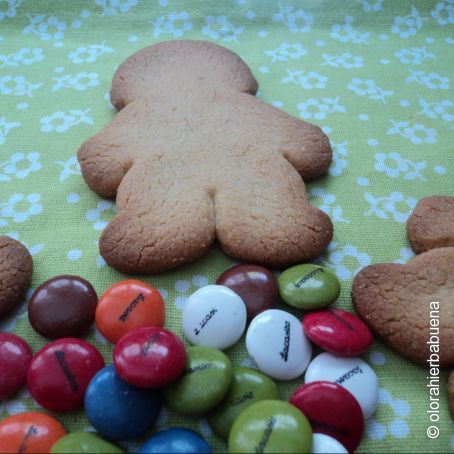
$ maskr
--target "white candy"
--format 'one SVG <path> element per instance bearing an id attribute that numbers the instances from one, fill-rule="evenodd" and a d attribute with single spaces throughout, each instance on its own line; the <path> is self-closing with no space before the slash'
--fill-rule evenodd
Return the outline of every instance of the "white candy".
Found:
<path id="1" fill-rule="evenodd" d="M 339 357 L 326 352 L 317 356 L 308 366 L 305 376 L 305 383 L 316 381 L 328 381 L 337 383 L 347 389 L 357 400 L 362 410 L 365 420 L 375 413 L 378 403 L 378 380 L 376 375 L 372 368 L 360 358 L 353 358 Z"/>
<path id="2" fill-rule="evenodd" d="M 312 454 L 348 454 L 347 449 L 336 439 L 324 434 L 318 433 L 313 434 L 312 449 Z"/>
<path id="3" fill-rule="evenodd" d="M 312 348 L 310 343 L 304 334 L 301 322 L 294 315 L 281 310 L 271 309 L 258 314 L 251 322 L 246 335 L 246 347 L 249 354 L 262 372 L 278 380 L 291 380 L 303 374 L 311 358 Z"/>
<path id="4" fill-rule="evenodd" d="M 190 296 L 185 302 L 182 313 L 182 326 L 185 337 L 193 344 L 197 345 L 215 348 L 222 350 L 231 346 L 237 342 L 245 330 L 247 315 L 246 307 L 241 297 L 230 289 L 225 286 L 219 285 L 209 285 L 199 289 Z"/>

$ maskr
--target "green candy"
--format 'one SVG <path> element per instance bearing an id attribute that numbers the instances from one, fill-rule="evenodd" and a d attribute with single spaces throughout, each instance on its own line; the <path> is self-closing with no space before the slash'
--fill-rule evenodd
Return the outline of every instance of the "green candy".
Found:
<path id="1" fill-rule="evenodd" d="M 312 449 L 312 429 L 306 417 L 297 409 L 287 402 L 275 400 L 264 400 L 251 404 L 238 416 L 233 425 L 228 439 L 229 452 L 233 454 L 246 452 L 255 453 L 309 453 Z"/>
<path id="2" fill-rule="evenodd" d="M 229 358 L 222 352 L 216 349 L 205 347 L 187 347 L 187 362 L 185 371 L 177 380 L 164 389 L 164 399 L 166 404 L 171 410 L 184 415 L 198 415 L 207 412 L 217 405 L 223 398 L 228 391 L 232 380 L 232 367 Z"/>
<path id="3" fill-rule="evenodd" d="M 330 270 L 320 266 L 309 264 L 302 264 L 290 268 L 284 271 L 278 278 L 278 286 L 280 295 L 283 301 L 295 307 L 305 309 L 314 309 L 323 307 L 335 301 L 339 295 L 340 291 L 340 284 L 336 275 Z"/>
<path id="4" fill-rule="evenodd" d="M 221 403 L 208 415 L 208 422 L 215 433 L 222 438 L 227 439 L 229 435 L 231 427 L 235 420 L 242 411 L 253 403 L 266 399 L 278 399 L 279 395 L 277 387 L 271 379 L 262 373 L 252 369 L 246 368 L 234 368 L 232 383 L 228 393 Z"/>
<path id="5" fill-rule="evenodd" d="M 93 433 L 80 431 L 82 432 L 76 432 L 70 433 L 59 439 L 53 446 L 51 450 L 51 454 L 65 454 L 82 453 L 105 454 L 119 454 L 125 452 L 115 445 L 101 438 Z"/>

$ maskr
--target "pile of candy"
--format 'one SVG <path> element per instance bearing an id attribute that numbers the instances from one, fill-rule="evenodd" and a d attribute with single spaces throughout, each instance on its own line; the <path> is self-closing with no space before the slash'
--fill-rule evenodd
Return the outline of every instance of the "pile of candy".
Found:
<path id="1" fill-rule="evenodd" d="M 165 303 L 158 290 L 139 280 L 122 281 L 109 288 L 99 300 L 90 282 L 76 276 L 58 276 L 44 283 L 33 292 L 28 308 L 30 324 L 38 333 L 53 340 L 33 356 L 30 348 L 24 340 L 12 334 L 0 334 L 0 400 L 18 391 L 26 383 L 31 396 L 43 407 L 54 412 L 66 412 L 84 407 L 86 416 L 98 433 L 78 432 L 68 434 L 55 418 L 40 412 L 16 414 L 0 421 L 0 445 L 4 452 L 123 452 L 112 442 L 139 438 L 151 429 L 158 416 L 163 401 L 168 409 L 181 415 L 205 415 L 215 434 L 228 441 L 229 452 L 354 452 L 362 438 L 365 420 L 375 412 L 378 401 L 378 380 L 372 369 L 358 356 L 367 351 L 373 341 L 370 330 L 357 316 L 344 310 L 323 308 L 336 300 L 340 291 L 339 280 L 330 270 L 311 264 L 298 265 L 283 272 L 276 280 L 272 272 L 260 266 L 240 264 L 224 272 L 213 285 L 200 288 L 187 299 L 182 310 L 182 332 L 191 345 L 187 347 L 177 335 L 165 328 Z M 153 434 L 139 449 L 139 453 L 176 452 L 211 452 L 210 445 L 198 434 L 186 428 L 173 428 Z M 95 320 L 100 332 L 115 345 L 112 364 L 106 366 L 103 358 L 94 346 L 80 338 Z M 238 342 L 245 332 L 246 349 L 259 368 L 233 368 L 230 359 L 223 351 Z M 305 384 L 297 387 L 287 403 L 281 400 L 274 380 L 292 380 L 304 374 Z M 287 304 L 307 311 L 301 321 L 289 312 L 274 308 L 280 297 Z M 327 351 L 312 359 L 312 343 Z"/>

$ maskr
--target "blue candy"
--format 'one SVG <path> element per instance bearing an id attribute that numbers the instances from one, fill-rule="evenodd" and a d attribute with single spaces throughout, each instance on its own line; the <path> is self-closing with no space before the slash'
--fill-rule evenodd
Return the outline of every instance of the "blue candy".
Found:
<path id="1" fill-rule="evenodd" d="M 208 443 L 198 434 L 191 430 L 183 428 L 173 428 L 158 432 L 146 441 L 139 449 L 138 454 L 157 454 L 162 453 L 177 454 L 181 454 L 185 453 L 190 454 L 194 453 L 211 454 L 212 451 Z"/>
<path id="2" fill-rule="evenodd" d="M 90 382 L 85 395 L 85 412 L 90 422 L 101 435 L 112 440 L 126 440 L 138 437 L 145 433 L 154 423 L 159 413 L 161 405 L 160 396 L 156 390 L 138 388 L 130 385 L 123 381 L 116 373 L 113 365 L 109 365 L 99 371 Z"/>

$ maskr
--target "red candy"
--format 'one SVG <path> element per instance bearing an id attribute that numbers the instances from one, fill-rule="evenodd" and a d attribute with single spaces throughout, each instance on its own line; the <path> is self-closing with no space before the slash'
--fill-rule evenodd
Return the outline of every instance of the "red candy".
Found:
<path id="1" fill-rule="evenodd" d="M 346 357 L 357 356 L 368 350 L 374 340 L 371 332 L 367 325 L 360 319 L 352 313 L 339 309 L 329 309 L 312 312 L 306 315 L 303 320 L 303 328 L 306 335 L 311 341 L 327 351 L 337 355 Z"/>
<path id="2" fill-rule="evenodd" d="M 361 441 L 363 434 L 364 426 L 364 422 L 362 410 L 354 396 L 344 388 L 335 383 L 320 381 L 315 381 L 299 387 L 290 398 L 289 402 L 301 411 L 307 418 L 311 424 L 314 433 L 323 433 L 336 439 L 351 452 L 354 452 Z"/>
<path id="3" fill-rule="evenodd" d="M 27 386 L 32 397 L 42 406 L 50 410 L 58 412 L 64 412 L 76 409 L 82 406 L 86 389 L 91 379 L 97 371 L 104 367 L 104 361 L 101 355 L 95 347 L 82 340 L 74 338 L 64 338 L 49 343 L 36 354 L 31 363 L 27 376 Z"/>
<path id="4" fill-rule="evenodd" d="M 32 352 L 28 344 L 21 338 L 15 335 L 6 333 L 0 333 L 0 400 L 2 400 L 18 391 L 26 382 L 27 371 L 32 358 Z"/>
<path id="5" fill-rule="evenodd" d="M 181 340 L 173 333 L 163 328 L 155 327 L 146 327 L 131 331 L 120 338 L 116 345 L 114 352 L 114 366 L 119 376 L 129 384 L 144 388 L 153 388 L 165 386 L 175 380 L 184 370 L 186 363 L 186 350 Z"/>

